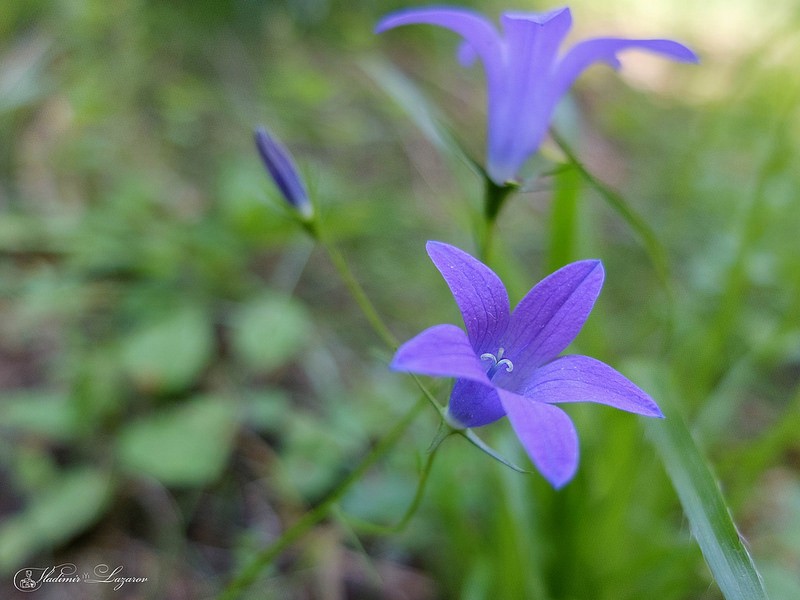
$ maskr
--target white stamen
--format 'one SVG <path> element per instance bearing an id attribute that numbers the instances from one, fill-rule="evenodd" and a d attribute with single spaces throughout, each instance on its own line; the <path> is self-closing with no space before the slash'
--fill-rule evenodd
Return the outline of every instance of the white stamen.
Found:
<path id="1" fill-rule="evenodd" d="M 510 372 L 513 371 L 513 363 L 508 358 L 503 358 L 504 348 L 500 347 L 496 356 L 492 353 L 483 353 L 480 357 L 481 360 L 489 360 L 493 363 L 488 370 L 487 375 L 491 380 L 498 370 L 502 365 L 506 368 L 506 372 Z"/>

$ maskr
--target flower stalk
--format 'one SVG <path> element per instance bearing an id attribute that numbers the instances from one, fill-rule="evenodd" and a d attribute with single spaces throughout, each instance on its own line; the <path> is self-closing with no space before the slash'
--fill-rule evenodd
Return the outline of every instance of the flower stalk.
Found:
<path id="1" fill-rule="evenodd" d="M 268 566 L 289 546 L 305 534 L 315 525 L 320 522 L 334 509 L 336 504 L 344 495 L 368 470 L 375 463 L 396 445 L 421 411 L 427 399 L 421 396 L 390 430 L 378 442 L 372 449 L 334 489 L 322 502 L 306 513 L 269 546 L 260 552 L 228 585 L 217 600 L 235 600 L 256 580 L 261 572 Z"/>
<path id="2" fill-rule="evenodd" d="M 496 222 L 502 207 L 507 199 L 520 186 L 514 182 L 510 182 L 500 185 L 487 175 L 484 179 L 485 183 L 483 212 L 478 235 L 478 247 L 480 259 L 485 262 L 489 262 L 492 247 Z"/>

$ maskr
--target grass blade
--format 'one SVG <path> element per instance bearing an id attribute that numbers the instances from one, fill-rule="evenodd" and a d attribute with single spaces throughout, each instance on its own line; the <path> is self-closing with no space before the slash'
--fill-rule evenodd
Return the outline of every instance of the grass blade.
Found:
<path id="1" fill-rule="evenodd" d="M 456 162 L 463 162 L 472 170 L 484 178 L 485 174 L 483 167 L 470 157 L 447 126 L 443 118 L 432 104 L 425 97 L 415 84 L 405 76 L 402 72 L 386 61 L 371 58 L 360 63 L 366 73 L 398 106 L 402 108 L 431 144 L 444 156 Z"/>
<path id="2" fill-rule="evenodd" d="M 606 202 L 627 224 L 640 239 L 653 265 L 660 280 L 670 297 L 670 302 L 674 295 L 671 282 L 668 256 L 666 250 L 659 240 L 654 230 L 641 215 L 637 213 L 621 195 L 609 187 L 592 174 L 582 163 L 563 137 L 551 129 L 551 136 L 564 154 L 569 162 L 580 174 L 586 183 L 600 195 Z"/>
<path id="3" fill-rule="evenodd" d="M 759 573 L 737 530 L 719 487 L 707 461 L 694 441 L 680 413 L 674 404 L 675 392 L 667 375 L 654 366 L 640 365 L 636 370 L 637 380 L 641 381 L 655 393 L 666 419 L 662 420 L 648 420 L 646 427 L 647 434 L 654 445 L 668 473 L 691 527 L 692 532 L 720 589 L 727 600 L 766 600 L 768 597 Z"/>

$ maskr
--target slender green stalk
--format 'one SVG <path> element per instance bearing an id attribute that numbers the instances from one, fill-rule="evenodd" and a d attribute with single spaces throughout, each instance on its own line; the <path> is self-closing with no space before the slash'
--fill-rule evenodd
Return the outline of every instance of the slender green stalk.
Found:
<path id="1" fill-rule="evenodd" d="M 328 255 L 331 261 L 351 295 L 358 305 L 375 333 L 391 350 L 396 350 L 398 346 L 398 341 L 385 324 L 365 292 L 352 272 L 347 262 L 337 248 L 322 236 L 318 234 L 317 239 Z"/>
<path id="2" fill-rule="evenodd" d="M 551 130 L 551 136 L 574 167 L 588 184 L 598 192 L 603 198 L 628 224 L 631 228 L 640 238 L 653 263 L 659 277 L 668 289 L 670 284 L 669 269 L 669 264 L 666 251 L 658 239 L 654 231 L 646 221 L 637 213 L 633 209 L 621 195 L 607 186 L 591 173 L 579 159 L 566 141 L 555 131 Z"/>
<path id="3" fill-rule="evenodd" d="M 257 578 L 261 572 L 289 546 L 301 537 L 329 514 L 335 505 L 354 483 L 360 479 L 372 465 L 394 447 L 425 405 L 426 399 L 423 395 L 385 436 L 381 438 L 368 454 L 362 458 L 358 464 L 334 489 L 322 502 L 306 513 L 290 527 L 271 545 L 259 553 L 228 585 L 219 597 L 219 600 L 232 600 L 239 597 Z"/>
<path id="4" fill-rule="evenodd" d="M 415 375 L 415 381 L 423 394 L 420 398 L 403 417 L 335 488 L 322 502 L 305 514 L 288 529 L 270 546 L 258 554 L 229 584 L 220 596 L 220 600 L 229 600 L 239 597 L 256 579 L 263 570 L 268 566 L 289 546 L 322 520 L 334 509 L 337 502 L 348 490 L 382 456 L 393 448 L 419 413 L 425 402 L 430 402 L 441 415 L 443 410 L 433 395 Z M 377 336 L 393 351 L 399 343 L 380 317 L 374 306 L 350 269 L 347 262 L 337 248 L 323 237 L 316 222 L 309 222 L 306 226 L 307 231 L 325 250 L 342 280 Z M 404 525 L 412 517 L 421 501 L 432 460 L 432 453 L 418 486 L 413 503 L 400 522 Z"/>
<path id="5" fill-rule="evenodd" d="M 484 208 L 478 234 L 478 240 L 479 258 L 484 262 L 488 262 L 491 252 L 495 225 L 501 209 L 505 201 L 513 191 L 517 189 L 517 184 L 509 183 L 501 186 L 496 183 L 484 173 L 485 188 L 484 197 Z"/>
<path id="6" fill-rule="evenodd" d="M 416 417 L 425 403 L 430 403 L 443 419 L 443 425 L 449 432 L 463 435 L 479 448 L 497 460 L 518 471 L 525 472 L 498 455 L 484 444 L 469 430 L 458 429 L 449 423 L 446 411 L 417 376 L 412 374 L 413 379 L 423 394 L 402 418 L 334 489 L 322 502 L 306 513 L 280 536 L 273 544 L 259 553 L 228 585 L 219 596 L 219 600 L 232 600 L 239 597 L 283 551 L 336 509 L 336 505 L 353 484 L 357 482 L 376 461 L 393 448 Z M 317 220 L 308 220 L 304 225 L 309 234 L 324 248 L 341 278 L 376 334 L 392 351 L 398 347 L 397 340 L 385 324 L 338 249 L 322 237 Z M 383 532 L 394 532 L 404 528 L 416 512 L 421 502 L 438 444 L 431 448 L 411 504 L 397 525 L 386 529 L 367 523 Z M 500 188 L 504 198 L 514 187 Z"/>
<path id="7" fill-rule="evenodd" d="M 335 511 L 338 517 L 342 519 L 346 524 L 362 532 L 377 535 L 389 535 L 403 531 L 419 508 L 433 463 L 439 446 L 437 445 L 428 454 L 419 479 L 415 493 L 411 503 L 399 521 L 393 525 L 381 525 L 369 522 L 347 514 L 342 511 L 337 507 Z"/>
<path id="8" fill-rule="evenodd" d="M 672 283 L 670 266 L 667 251 L 658 238 L 654 230 L 643 217 L 636 212 L 621 195 L 609 187 L 592 174 L 578 158 L 565 139 L 551 128 L 551 136 L 572 165 L 590 187 L 594 189 L 627 224 L 640 239 L 666 294 L 668 303 L 667 328 L 667 338 L 672 333 L 675 316 L 675 291 Z"/>
<path id="9" fill-rule="evenodd" d="M 482 262 L 487 263 L 489 259 L 493 242 L 495 223 L 483 217 L 478 224 L 476 237 L 477 239 L 478 257 Z"/>

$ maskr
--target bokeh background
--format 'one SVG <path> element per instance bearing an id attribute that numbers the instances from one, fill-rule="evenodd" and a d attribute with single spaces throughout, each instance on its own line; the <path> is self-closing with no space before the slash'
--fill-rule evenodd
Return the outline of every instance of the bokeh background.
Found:
<path id="1" fill-rule="evenodd" d="M 329 492 L 417 398 L 411 381 L 386 369 L 389 356 L 361 317 L 327 259 L 291 220 L 252 148 L 252 128 L 265 123 L 291 147 L 316 199 L 326 227 L 399 339 L 436 323 L 460 321 L 455 304 L 423 251 L 426 239 L 440 239 L 469 250 L 482 187 L 467 167 L 446 159 L 385 87 L 387 73 L 412 80 L 475 157 L 482 158 L 485 118 L 482 71 L 457 67 L 455 35 L 433 27 L 404 28 L 375 37 L 372 27 L 386 11 L 417 3 L 329 0 L 13 0 L 0 6 L 0 540 L 0 597 L 15 597 L 10 577 L 20 568 L 72 562 L 82 570 L 104 562 L 149 580 L 117 591 L 55 584 L 38 591 L 38 598 L 212 598 L 250 558 Z M 630 52 L 619 75 L 602 66 L 585 73 L 559 111 L 557 125 L 595 176 L 617 190 L 655 231 L 670 260 L 671 301 L 640 239 L 600 195 L 576 176 L 543 177 L 510 201 L 500 219 L 494 263 L 516 302 L 533 283 L 568 259 L 602 257 L 608 274 L 604 292 L 575 347 L 635 376 L 637 364 L 658 365 L 670 384 L 651 392 L 679 406 L 714 471 L 773 599 L 800 598 L 800 168 L 800 5 L 791 0 L 757 1 L 575 0 L 573 36 L 675 37 L 698 50 L 702 64 L 687 67 Z M 437 421 L 432 410 L 422 413 L 402 442 L 347 494 L 337 511 L 287 551 L 247 594 L 249 598 L 312 599 L 720 599 L 641 419 L 598 406 L 573 406 L 582 446 L 581 468 L 574 482 L 556 493 L 539 476 L 515 474 L 458 438 L 443 442 L 419 513 L 402 532 L 388 536 L 361 532 L 351 517 L 391 525 L 408 507 Z M 505 420 L 479 431 L 495 448 L 522 465 L 527 461 Z M 520 0 L 512 6 L 490 0 L 467 2 L 494 18 L 504 9 L 544 10 L 557 4 Z M 539 161 L 559 162 L 559 150 L 548 142 Z"/>

